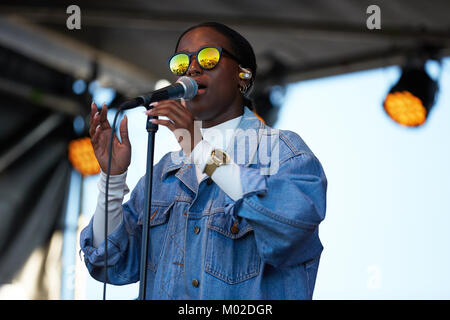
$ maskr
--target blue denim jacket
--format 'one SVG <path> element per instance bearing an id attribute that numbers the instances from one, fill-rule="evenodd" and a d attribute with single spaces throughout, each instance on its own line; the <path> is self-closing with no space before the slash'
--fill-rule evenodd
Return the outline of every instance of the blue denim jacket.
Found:
<path id="1" fill-rule="evenodd" d="M 246 107 L 242 119 L 227 150 L 230 155 L 239 166 L 244 197 L 234 202 L 214 183 L 205 179 L 198 185 L 194 164 L 182 160 L 182 152 L 167 153 L 154 167 L 153 186 L 151 210 L 147 295 L 148 299 L 311 299 L 313 292 L 320 257 L 323 247 L 319 239 L 318 225 L 325 218 L 327 181 L 320 162 L 297 134 L 289 131 L 271 129 L 262 122 Z M 108 279 L 110 284 L 121 285 L 139 281 L 141 244 L 145 181 L 144 176 L 133 190 L 129 201 L 123 205 L 123 222 L 108 238 Z M 92 277 L 100 281 L 104 280 L 104 243 L 97 248 L 93 247 L 92 220 L 82 232 L 80 241 L 86 265 Z"/>

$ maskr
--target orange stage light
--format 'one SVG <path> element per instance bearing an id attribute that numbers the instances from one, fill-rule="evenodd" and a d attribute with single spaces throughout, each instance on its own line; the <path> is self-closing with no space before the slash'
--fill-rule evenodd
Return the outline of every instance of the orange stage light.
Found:
<path id="1" fill-rule="evenodd" d="M 94 175 L 100 173 L 100 167 L 98 162 L 95 156 L 93 148 L 90 139 L 87 137 L 73 140 L 69 143 L 68 150 L 68 157 L 74 168 L 84 176 Z"/>
<path id="2" fill-rule="evenodd" d="M 403 91 L 401 92 L 397 92 L 389 93 L 386 98 L 384 105 L 384 107 L 389 116 L 395 121 L 403 125 L 408 126 L 418 126 L 423 124 L 426 120 L 427 114 L 427 110 L 423 105 L 421 100 L 412 94 L 408 91 Z"/>
<path id="3" fill-rule="evenodd" d="M 435 100 L 436 91 L 438 90 L 438 85 L 436 81 L 430 78 L 423 66 L 416 67 L 407 67 L 403 68 L 401 77 L 398 82 L 389 92 L 386 97 L 383 105 L 384 109 L 391 119 L 402 125 L 410 127 L 418 127 L 424 124 L 431 110 Z"/>

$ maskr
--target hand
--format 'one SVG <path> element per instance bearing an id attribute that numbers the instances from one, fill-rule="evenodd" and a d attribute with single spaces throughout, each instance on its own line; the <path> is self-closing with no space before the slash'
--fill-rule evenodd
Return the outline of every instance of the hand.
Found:
<path id="1" fill-rule="evenodd" d="M 95 103 L 92 103 L 91 108 L 89 132 L 95 155 L 103 172 L 107 173 L 109 145 L 112 129 L 107 119 L 107 106 L 104 104 L 100 112 L 97 111 L 97 107 Z M 130 163 L 131 157 L 131 145 L 128 137 L 127 122 L 127 118 L 126 115 L 120 123 L 120 135 L 122 140 L 122 144 L 114 134 L 112 149 L 111 168 L 110 175 L 117 175 L 126 171 Z"/>
<path id="2" fill-rule="evenodd" d="M 184 153 L 189 156 L 192 151 L 195 147 L 202 139 L 199 122 L 194 122 L 194 117 L 190 111 L 188 110 L 184 101 L 174 100 L 165 100 L 163 101 L 152 103 L 153 108 L 145 112 L 149 116 L 166 116 L 170 120 L 156 119 L 151 119 L 153 123 L 165 126 L 171 130 L 174 134 Z"/>

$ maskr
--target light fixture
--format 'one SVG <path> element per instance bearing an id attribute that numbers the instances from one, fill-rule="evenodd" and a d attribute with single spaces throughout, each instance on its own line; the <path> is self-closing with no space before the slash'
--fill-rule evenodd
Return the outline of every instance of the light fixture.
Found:
<path id="1" fill-rule="evenodd" d="M 84 176 L 94 175 L 100 173 L 100 167 L 98 162 L 95 156 L 93 148 L 89 137 L 79 138 L 80 139 L 73 140 L 69 143 L 68 150 L 68 157 L 73 167 Z"/>
<path id="2" fill-rule="evenodd" d="M 391 119 L 402 125 L 409 127 L 417 127 L 424 124 L 435 101 L 435 97 L 438 86 L 437 82 L 430 77 L 425 70 L 424 64 L 417 66 L 407 66 L 402 69 L 402 74 L 397 84 L 393 86 L 387 95 L 384 102 L 384 109 Z"/>
<path id="3" fill-rule="evenodd" d="M 88 90 L 92 97 L 93 102 L 95 102 L 97 106 L 102 106 L 103 104 L 110 105 L 115 98 L 116 96 L 116 91 L 112 88 L 103 87 L 100 82 L 101 81 L 95 80 L 91 82 L 90 82 L 88 86 Z"/>
<path id="4" fill-rule="evenodd" d="M 85 92 L 86 88 L 86 82 L 82 79 L 78 79 L 73 83 L 72 88 L 74 93 L 78 95 L 80 95 Z"/>

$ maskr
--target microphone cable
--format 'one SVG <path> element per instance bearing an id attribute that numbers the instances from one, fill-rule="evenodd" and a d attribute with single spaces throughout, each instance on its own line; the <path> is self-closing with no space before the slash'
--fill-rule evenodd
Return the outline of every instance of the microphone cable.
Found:
<path id="1" fill-rule="evenodd" d="M 108 158 L 108 163 L 106 176 L 105 197 L 105 204 L 104 235 L 104 248 L 105 246 L 104 253 L 105 257 L 104 258 L 104 273 L 105 271 L 103 290 L 103 300 L 106 300 L 106 286 L 108 279 L 108 273 L 107 275 L 108 267 L 108 244 L 107 240 L 108 232 L 108 200 L 109 182 L 111 166 L 112 156 L 112 151 L 113 143 L 115 132 L 116 122 L 119 114 L 123 111 L 122 108 L 119 108 L 115 115 L 111 129 L 111 134 L 109 143 Z"/>
<path id="2" fill-rule="evenodd" d="M 109 143 L 108 158 L 108 164 L 106 176 L 105 199 L 105 216 L 104 227 L 105 231 L 104 238 L 104 252 L 105 256 L 104 261 L 104 270 L 105 274 L 104 278 L 103 295 L 103 300 L 106 300 L 106 286 L 108 278 L 107 272 L 108 270 L 108 244 L 107 240 L 108 232 L 108 199 L 109 183 L 112 155 L 113 142 L 116 128 L 116 123 L 118 116 L 122 111 L 136 107 L 140 105 L 146 105 L 152 101 L 168 99 L 173 99 L 173 95 L 182 95 L 177 98 L 191 99 L 196 96 L 198 88 L 197 83 L 192 78 L 184 76 L 177 80 L 177 83 L 181 84 L 183 91 L 179 92 L 179 89 L 171 88 L 164 88 L 153 92 L 151 97 L 147 96 L 142 96 L 134 99 L 131 104 L 126 102 L 119 106 L 114 118 L 111 128 L 112 129 Z"/>

